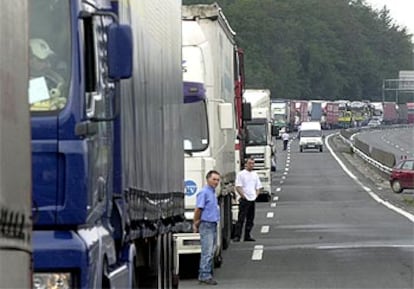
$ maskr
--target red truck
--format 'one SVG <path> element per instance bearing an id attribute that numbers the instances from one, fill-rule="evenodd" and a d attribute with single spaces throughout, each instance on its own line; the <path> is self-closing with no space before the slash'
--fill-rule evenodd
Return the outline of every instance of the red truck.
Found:
<path id="1" fill-rule="evenodd" d="M 339 110 L 339 103 L 332 102 L 328 102 L 325 107 L 326 120 L 325 124 L 327 129 L 332 129 L 337 127 L 338 126 Z"/>
<path id="2" fill-rule="evenodd" d="M 396 103 L 394 102 L 384 102 L 383 105 L 383 123 L 388 124 L 393 124 L 397 123 L 398 117 L 396 106 Z"/>
<path id="3" fill-rule="evenodd" d="M 414 102 L 409 103 L 405 104 L 407 105 L 407 122 L 411 124 L 412 123 L 414 123 Z"/>
<path id="4" fill-rule="evenodd" d="M 307 121 L 308 121 L 308 102 L 303 100 L 292 100 L 290 103 L 290 117 L 291 127 L 296 131 L 302 122 Z"/>

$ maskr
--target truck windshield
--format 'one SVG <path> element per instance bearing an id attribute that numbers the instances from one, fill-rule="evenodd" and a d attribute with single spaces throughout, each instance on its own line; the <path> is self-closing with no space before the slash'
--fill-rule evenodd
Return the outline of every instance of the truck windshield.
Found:
<path id="1" fill-rule="evenodd" d="M 37 0 L 30 2 L 30 37 L 29 41 L 30 73 L 30 79 L 28 97 L 31 111 L 56 112 L 60 110 L 66 105 L 68 97 L 71 59 L 70 54 L 71 49 L 70 30 L 70 13 L 69 0 Z"/>
<path id="2" fill-rule="evenodd" d="M 209 138 L 208 131 L 208 124 L 206 102 L 204 101 L 198 101 L 200 102 L 188 103 L 182 106 L 183 111 L 182 116 L 183 123 L 184 147 L 184 151 L 191 152 L 204 151 L 207 147 L 209 143 L 208 138 Z"/>
<path id="3" fill-rule="evenodd" d="M 300 131 L 300 137 L 320 137 L 322 134 L 323 133 L 319 130 L 302 130 L 304 131 Z"/>
<path id="4" fill-rule="evenodd" d="M 246 127 L 247 144 L 250 145 L 266 145 L 267 143 L 267 134 L 266 125 L 264 124 L 248 124 Z"/>

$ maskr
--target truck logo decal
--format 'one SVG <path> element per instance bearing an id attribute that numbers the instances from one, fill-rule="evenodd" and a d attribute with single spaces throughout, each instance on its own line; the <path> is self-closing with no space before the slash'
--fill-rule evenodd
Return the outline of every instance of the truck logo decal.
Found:
<path id="1" fill-rule="evenodd" d="M 186 196 L 190 196 L 194 195 L 197 191 L 197 184 L 192 180 L 186 180 L 185 183 L 185 194 Z"/>

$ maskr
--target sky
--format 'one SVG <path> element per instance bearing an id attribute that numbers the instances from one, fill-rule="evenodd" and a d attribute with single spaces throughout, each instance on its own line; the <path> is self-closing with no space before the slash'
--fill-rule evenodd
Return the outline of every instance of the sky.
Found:
<path id="1" fill-rule="evenodd" d="M 366 0 L 366 3 L 375 9 L 381 9 L 385 4 L 390 11 L 391 16 L 395 21 L 399 25 L 407 27 L 410 34 L 414 34 L 414 0 Z"/>

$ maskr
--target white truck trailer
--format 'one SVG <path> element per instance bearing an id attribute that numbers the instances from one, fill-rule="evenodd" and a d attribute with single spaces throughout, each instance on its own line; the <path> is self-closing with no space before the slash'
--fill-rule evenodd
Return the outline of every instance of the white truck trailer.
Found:
<path id="1" fill-rule="evenodd" d="M 234 33 L 218 5 L 196 5 L 182 6 L 182 17 L 184 101 L 185 102 L 182 122 L 184 127 L 185 173 L 185 205 L 187 225 L 185 232 L 174 235 L 176 260 L 176 270 L 179 271 L 180 259 L 184 255 L 192 255 L 201 253 L 199 233 L 192 233 L 192 224 L 197 192 L 206 184 L 205 176 L 209 170 L 217 170 L 221 175 L 221 186 L 216 189 L 220 207 L 221 219 L 219 225 L 215 256 L 215 265 L 219 266 L 221 262 L 221 250 L 227 248 L 231 240 L 233 187 L 235 179 L 235 160 L 234 145 L 236 137 L 235 111 L 234 100 L 235 96 L 234 85 L 234 58 L 235 48 Z M 198 262 L 190 265 L 198 268 Z"/>
<path id="2" fill-rule="evenodd" d="M 0 92 L 0 192 L 0 288 L 30 288 L 32 283 L 31 268 L 31 257 L 32 253 L 31 240 L 31 174 L 29 106 L 27 100 L 29 68 L 28 15 L 28 9 L 29 1 L 22 0 L 4 1 L 0 10 L 0 38 Z"/>
<path id="3" fill-rule="evenodd" d="M 269 89 L 246 89 L 243 95 L 244 101 L 251 103 L 251 121 L 246 122 L 246 129 L 245 158 L 253 157 L 255 160 L 255 165 L 254 169 L 260 178 L 263 187 L 262 194 L 264 194 L 265 199 L 269 199 L 271 192 L 271 167 L 272 147 L 271 110 L 271 94 Z"/>

